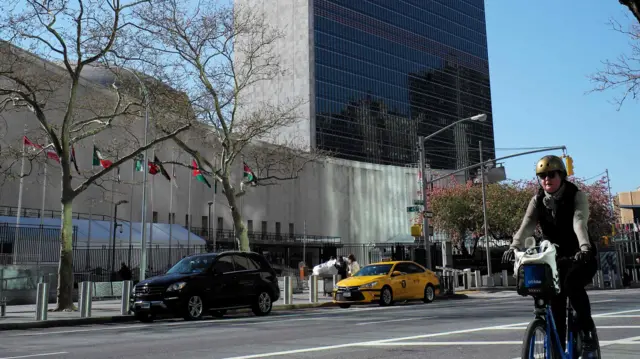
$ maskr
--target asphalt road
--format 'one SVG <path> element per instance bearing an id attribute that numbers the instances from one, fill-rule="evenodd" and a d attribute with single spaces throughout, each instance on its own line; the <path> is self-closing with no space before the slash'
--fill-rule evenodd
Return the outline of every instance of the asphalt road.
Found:
<path id="1" fill-rule="evenodd" d="M 160 321 L 150 324 L 122 324 L 0 332 L 0 359 L 35 358 L 53 359 L 58 358 L 136 358 L 233 359 L 268 358 L 347 358 L 351 359 L 402 358 L 518 358 L 524 329 L 532 317 L 532 299 L 501 295 L 461 300 L 437 301 L 430 304 L 397 304 L 392 307 L 382 308 L 377 306 L 353 307 L 349 309 L 327 308 L 273 313 L 268 317 L 259 318 L 248 314 L 196 322 L 185 322 L 180 320 Z M 622 291 L 591 292 L 590 296 L 602 346 L 604 358 L 640 358 L 640 290 L 620 290 Z"/>

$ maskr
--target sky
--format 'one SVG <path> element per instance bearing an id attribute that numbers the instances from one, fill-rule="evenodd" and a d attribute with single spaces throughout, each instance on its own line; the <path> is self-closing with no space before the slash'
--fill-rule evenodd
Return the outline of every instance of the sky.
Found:
<path id="1" fill-rule="evenodd" d="M 498 157 L 519 151 L 500 150 L 504 148 L 538 147 L 566 145 L 568 155 L 573 156 L 575 176 L 593 181 L 603 176 L 605 169 L 609 170 L 612 194 L 634 190 L 640 186 L 640 168 L 636 164 L 637 147 L 633 143 L 640 138 L 640 122 L 636 119 L 640 109 L 638 102 L 630 98 L 619 111 L 613 101 L 622 90 L 585 94 L 595 87 L 588 76 L 603 68 L 602 61 L 608 59 L 614 60 L 621 54 L 630 54 L 631 49 L 629 37 L 611 29 L 607 22 L 613 18 L 625 25 L 635 20 L 627 9 L 614 0 L 561 1 L 555 0 L 522 1 L 504 0 L 485 0 L 491 87 L 496 153 Z M 530 179 L 534 177 L 535 162 L 546 153 L 539 153 L 506 160 L 504 164 L 509 179 Z"/>

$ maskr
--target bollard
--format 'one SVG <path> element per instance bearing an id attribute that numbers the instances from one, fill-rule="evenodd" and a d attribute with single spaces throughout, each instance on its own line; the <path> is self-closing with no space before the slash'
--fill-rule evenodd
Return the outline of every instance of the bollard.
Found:
<path id="1" fill-rule="evenodd" d="M 1 300 L 0 298 L 0 317 L 5 317 L 6 315 L 6 298 L 2 298 Z"/>
<path id="2" fill-rule="evenodd" d="M 36 312 L 35 317 L 36 321 L 43 321 L 47 320 L 48 306 L 48 283 L 41 283 L 43 282 L 37 284 Z"/>
<path id="3" fill-rule="evenodd" d="M 318 301 L 318 277 L 315 275 L 313 275 L 309 277 L 309 302 L 312 303 L 317 303 Z"/>
<path id="4" fill-rule="evenodd" d="M 86 318 L 91 317 L 92 297 L 92 282 L 88 281 L 84 281 L 86 282 L 81 282 L 80 295 L 79 301 L 80 311 L 81 318 Z"/>
<path id="5" fill-rule="evenodd" d="M 604 279 L 602 270 L 598 270 L 596 274 L 597 278 L 597 280 L 598 288 L 603 289 L 604 289 Z"/>
<path id="6" fill-rule="evenodd" d="M 502 270 L 502 279 L 503 287 L 507 287 L 509 286 L 508 279 L 508 271 L 506 270 Z"/>
<path id="7" fill-rule="evenodd" d="M 482 279 L 481 272 L 478 270 L 476 270 L 475 273 L 475 280 L 476 288 L 480 288 L 482 285 Z"/>
<path id="8" fill-rule="evenodd" d="M 128 315 L 130 310 L 130 304 L 132 285 L 132 281 L 128 280 L 124 280 L 122 283 L 122 287 L 121 310 L 121 315 Z"/>
<path id="9" fill-rule="evenodd" d="M 284 279 L 284 303 L 285 305 L 289 305 L 293 304 L 293 278 L 290 276 L 285 276 Z"/>
<path id="10" fill-rule="evenodd" d="M 462 274 L 463 278 L 463 286 L 465 290 L 468 290 L 469 288 L 469 278 L 470 274 L 468 273 L 464 273 Z"/>
<path id="11" fill-rule="evenodd" d="M 638 282 L 638 278 L 636 269 L 634 269 L 636 268 L 632 269 L 632 280 L 635 284 L 636 283 Z"/>

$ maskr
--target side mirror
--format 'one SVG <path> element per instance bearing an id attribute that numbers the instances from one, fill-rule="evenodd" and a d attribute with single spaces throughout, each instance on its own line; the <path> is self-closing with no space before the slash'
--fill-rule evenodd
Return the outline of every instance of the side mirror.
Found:
<path id="1" fill-rule="evenodd" d="M 399 276 L 402 275 L 402 272 L 398 271 L 393 271 L 391 275 L 391 277 Z"/>

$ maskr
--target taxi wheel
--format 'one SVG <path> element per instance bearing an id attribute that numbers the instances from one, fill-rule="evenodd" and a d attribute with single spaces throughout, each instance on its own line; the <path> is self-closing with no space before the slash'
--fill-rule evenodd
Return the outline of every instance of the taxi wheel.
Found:
<path id="1" fill-rule="evenodd" d="M 393 296 L 392 291 L 390 287 L 386 286 L 382 288 L 380 296 L 380 303 L 379 301 L 380 306 L 389 306 L 393 304 Z"/>
<path id="2" fill-rule="evenodd" d="M 423 303 L 432 303 L 435 298 L 435 291 L 434 287 L 430 284 L 428 284 L 425 288 L 424 293 Z"/>

